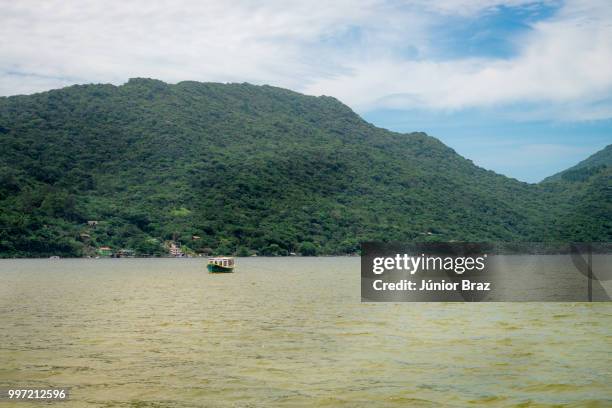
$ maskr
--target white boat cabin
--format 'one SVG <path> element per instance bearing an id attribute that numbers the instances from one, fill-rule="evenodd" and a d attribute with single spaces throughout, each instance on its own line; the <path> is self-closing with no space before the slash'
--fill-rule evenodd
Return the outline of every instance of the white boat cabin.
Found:
<path id="1" fill-rule="evenodd" d="M 234 258 L 226 257 L 215 257 L 213 258 L 209 258 L 208 260 L 208 264 L 211 265 L 215 265 L 227 268 L 231 268 L 234 267 Z"/>

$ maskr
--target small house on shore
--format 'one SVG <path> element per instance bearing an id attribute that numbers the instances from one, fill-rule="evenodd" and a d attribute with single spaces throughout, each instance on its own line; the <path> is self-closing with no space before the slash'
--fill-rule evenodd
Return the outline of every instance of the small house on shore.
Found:
<path id="1" fill-rule="evenodd" d="M 108 246 L 101 246 L 103 247 L 99 247 L 97 250 L 98 255 L 103 256 L 112 256 L 113 254 L 112 248 Z"/>
<path id="2" fill-rule="evenodd" d="M 181 257 L 184 255 L 180 247 L 175 244 L 176 243 L 171 243 L 169 249 L 170 254 L 173 256 L 177 257 Z"/>

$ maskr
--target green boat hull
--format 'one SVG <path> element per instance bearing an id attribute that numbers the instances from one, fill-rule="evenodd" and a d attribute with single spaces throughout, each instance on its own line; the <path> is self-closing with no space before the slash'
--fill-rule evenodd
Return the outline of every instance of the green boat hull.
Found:
<path id="1" fill-rule="evenodd" d="M 208 263 L 207 268 L 210 273 L 231 273 L 233 272 L 233 268 L 218 266 L 220 265 L 209 264 Z"/>

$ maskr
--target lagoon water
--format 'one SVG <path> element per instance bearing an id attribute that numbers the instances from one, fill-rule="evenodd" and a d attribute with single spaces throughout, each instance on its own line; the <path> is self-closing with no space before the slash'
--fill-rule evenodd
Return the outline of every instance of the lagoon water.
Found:
<path id="1" fill-rule="evenodd" d="M 69 387 L 72 398 L 57 407 L 336 407 L 357 407 L 576 406 L 612 406 L 612 303 L 360 303 L 359 258 L 239 258 L 236 274 L 207 274 L 203 259 L 0 260 L 0 386 Z M 21 407 L 40 405 L 19 402 L 13 405 Z"/>

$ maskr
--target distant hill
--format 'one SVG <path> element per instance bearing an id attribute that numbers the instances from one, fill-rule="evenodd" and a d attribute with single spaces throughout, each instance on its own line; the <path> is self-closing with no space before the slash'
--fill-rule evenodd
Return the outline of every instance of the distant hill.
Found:
<path id="1" fill-rule="evenodd" d="M 423 133 L 400 134 L 372 126 L 334 98 L 307 96 L 271 86 L 186 82 L 171 85 L 155 80 L 139 78 L 120 85 L 81 85 L 32 95 L 0 98 L 0 256 L 93 255 L 101 246 L 131 250 L 140 255 L 166 253 L 169 240 L 178 242 L 185 251 L 269 255 L 354 253 L 362 240 L 459 240 L 466 241 L 611 240 L 611 229 L 597 227 L 600 218 L 570 218 L 577 206 L 573 199 L 580 194 L 605 193 L 610 186 L 605 178 L 581 188 L 566 188 L 565 183 L 526 184 L 477 167 L 437 140 Z"/>
<path id="2" fill-rule="evenodd" d="M 549 188 L 558 195 L 564 197 L 563 201 L 567 203 L 565 215 L 561 217 L 558 224 L 563 235 L 577 241 L 609 241 L 612 234 L 612 144 L 608 146 L 572 167 L 546 179 L 541 183 L 545 188 Z"/>
<path id="3" fill-rule="evenodd" d="M 547 178 L 543 182 L 557 181 L 561 180 L 572 181 L 581 181 L 600 170 L 603 167 L 612 166 L 612 144 L 611 144 L 575 165 L 565 170 Z"/>

